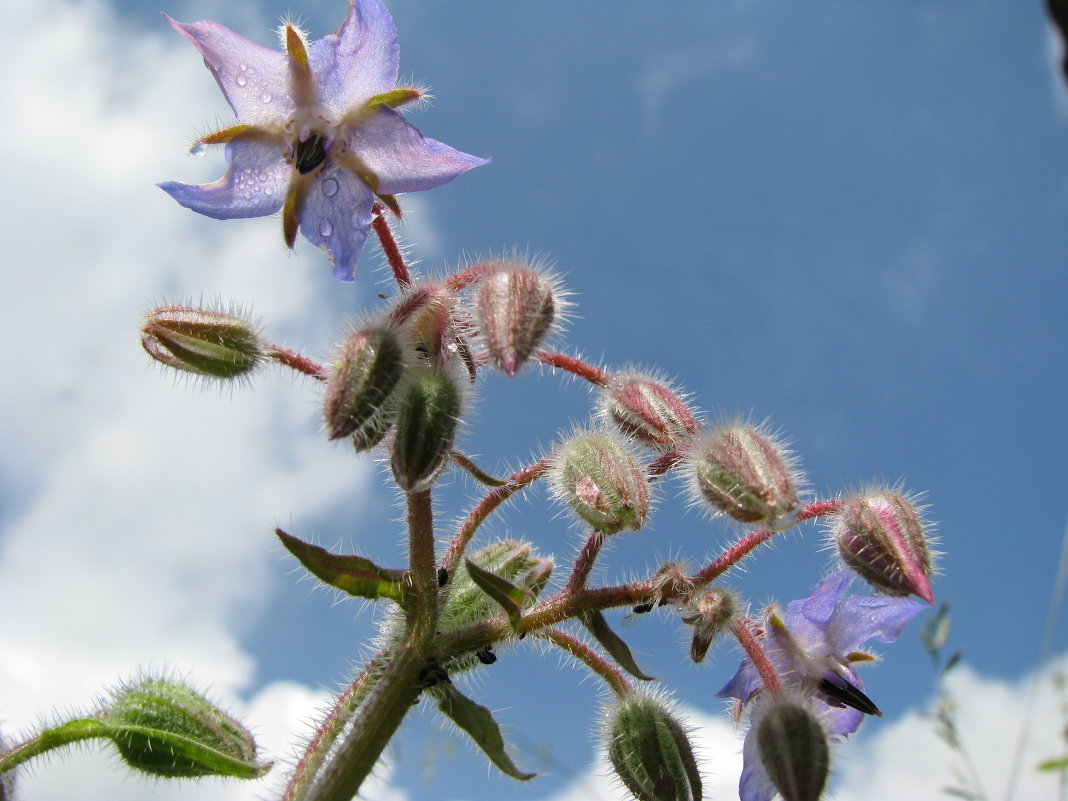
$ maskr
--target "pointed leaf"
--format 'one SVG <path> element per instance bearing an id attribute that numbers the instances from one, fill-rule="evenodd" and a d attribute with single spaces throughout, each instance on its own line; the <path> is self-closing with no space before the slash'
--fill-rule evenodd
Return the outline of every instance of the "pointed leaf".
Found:
<path id="1" fill-rule="evenodd" d="M 450 684 L 439 684 L 435 689 L 440 710 L 471 737 L 496 767 L 506 774 L 518 780 L 528 780 L 537 774 L 521 772 L 505 751 L 503 738 L 498 725 L 489 710 L 463 695 Z"/>
<path id="2" fill-rule="evenodd" d="M 597 611 L 586 614 L 582 621 L 601 646 L 612 656 L 619 665 L 636 678 L 647 681 L 653 680 L 655 678 L 644 673 L 637 664 L 625 642 L 612 630 L 601 612 Z"/>
<path id="3" fill-rule="evenodd" d="M 1068 769 L 1068 757 L 1063 758 L 1048 760 L 1041 763 L 1035 769 L 1040 772 L 1060 772 Z"/>
<path id="4" fill-rule="evenodd" d="M 478 587 L 503 608 L 507 615 L 513 630 L 518 631 L 521 618 L 521 611 L 526 598 L 526 593 L 507 580 L 495 574 L 480 567 L 470 560 L 465 560 L 467 570 L 472 580 Z"/>
<path id="5" fill-rule="evenodd" d="M 276 533 L 287 550 L 298 559 L 305 568 L 325 583 L 355 596 L 372 599 L 385 597 L 400 603 L 402 598 L 401 580 L 405 571 L 380 568 L 368 559 L 355 555 L 341 555 L 333 554 L 320 547 L 306 543 L 277 528 Z"/>

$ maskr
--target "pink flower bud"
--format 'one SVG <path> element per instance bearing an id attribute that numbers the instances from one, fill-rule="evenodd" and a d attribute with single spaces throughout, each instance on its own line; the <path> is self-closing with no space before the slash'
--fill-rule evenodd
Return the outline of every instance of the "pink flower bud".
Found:
<path id="1" fill-rule="evenodd" d="M 607 432 L 586 432 L 579 434 L 558 447 L 554 460 L 551 478 L 554 495 L 571 507 L 578 517 L 600 532 L 610 535 L 625 530 L 638 530 L 644 523 L 650 507 L 648 478 L 627 448 L 617 437 Z"/>
<path id="2" fill-rule="evenodd" d="M 333 368 L 328 378 L 324 404 L 324 416 L 329 438 L 334 439 L 354 435 L 358 443 L 371 442 L 372 447 L 387 431 L 389 419 L 387 404 L 400 382 L 406 368 L 404 347 L 394 328 L 386 326 L 373 326 L 356 331 L 343 342 L 333 362 Z"/>
<path id="3" fill-rule="evenodd" d="M 697 423 L 689 408 L 680 396 L 663 382 L 638 372 L 626 371 L 614 376 L 603 392 L 600 402 L 602 415 L 624 434 L 647 446 L 667 451 L 676 448 L 697 430 Z"/>
<path id="4" fill-rule="evenodd" d="M 478 289 L 475 306 L 479 328 L 492 363 L 511 377 L 515 374 L 547 337 L 556 323 L 560 309 L 559 290 L 555 279 L 518 261 L 492 265 L 497 270 L 482 281 Z"/>
<path id="5" fill-rule="evenodd" d="M 720 512 L 742 523 L 762 525 L 778 531 L 792 526 L 801 507 L 797 489 L 801 477 L 791 453 L 766 430 L 743 422 L 721 426 L 698 436 L 686 453 L 685 460 L 689 468 L 693 495 L 696 500 L 703 500 Z"/>
<path id="6" fill-rule="evenodd" d="M 208 378 L 231 379 L 246 375 L 253 370 L 264 360 L 266 347 L 259 337 L 251 322 L 235 314 L 180 306 L 165 306 L 156 309 L 145 316 L 141 337 L 141 343 L 145 351 L 155 360 L 169 367 Z"/>
<path id="7" fill-rule="evenodd" d="M 828 520 L 829 530 L 846 565 L 874 587 L 892 595 L 903 596 L 913 594 L 933 605 L 934 599 L 929 580 L 932 573 L 932 556 L 924 523 L 916 506 L 907 498 L 896 492 L 883 490 L 844 498 L 840 510 Z"/>

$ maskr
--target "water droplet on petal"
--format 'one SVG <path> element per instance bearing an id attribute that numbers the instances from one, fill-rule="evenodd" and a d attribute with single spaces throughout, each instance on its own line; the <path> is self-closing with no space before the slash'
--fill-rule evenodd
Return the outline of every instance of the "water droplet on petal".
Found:
<path id="1" fill-rule="evenodd" d="M 247 71 L 248 67 L 249 66 L 245 63 L 241 63 L 240 65 L 240 69 L 242 72 Z"/>
<path id="2" fill-rule="evenodd" d="M 333 226 L 329 220 L 325 219 L 321 221 L 320 228 L 320 234 L 325 237 L 331 236 L 333 232 Z"/>
<path id="3" fill-rule="evenodd" d="M 207 147 L 205 143 L 197 140 L 190 148 L 190 154 L 197 156 L 201 156 L 205 155 L 207 151 Z"/>
<path id="4" fill-rule="evenodd" d="M 236 82 L 239 87 L 245 87 L 248 82 L 248 77 L 244 74 L 239 74 L 236 78 Z"/>
<path id="5" fill-rule="evenodd" d="M 332 197 L 336 195 L 339 189 L 339 185 L 336 179 L 328 177 L 323 179 L 321 184 L 323 193 L 328 197 Z"/>
<path id="6" fill-rule="evenodd" d="M 269 196 L 273 195 L 273 187 L 268 184 L 269 185 L 265 185 L 263 190 L 265 195 Z"/>
<path id="7" fill-rule="evenodd" d="M 264 93 L 260 95 L 260 101 L 265 104 L 269 104 L 272 101 L 273 97 L 270 93 Z"/>

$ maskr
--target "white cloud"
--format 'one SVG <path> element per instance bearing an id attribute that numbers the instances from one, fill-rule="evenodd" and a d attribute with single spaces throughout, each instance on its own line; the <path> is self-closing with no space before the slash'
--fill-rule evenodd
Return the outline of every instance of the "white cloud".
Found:
<path id="1" fill-rule="evenodd" d="M 325 259 L 309 248 L 292 259 L 281 245 L 277 219 L 216 223 L 183 210 L 152 184 L 164 178 L 207 179 L 222 169 L 220 161 L 191 159 L 183 151 L 195 123 L 229 115 L 210 76 L 189 44 L 162 26 L 158 36 L 134 36 L 104 3 L 44 0 L 12 9 L 8 21 L 19 33 L 0 53 L 16 118 L 3 128 L 0 173 L 5 192 L 0 231 L 5 242 L 4 297 L 0 437 L 0 726 L 9 736 L 54 711 L 88 707 L 100 689 L 142 669 L 177 671 L 231 705 L 249 686 L 257 668 L 237 638 L 271 595 L 269 565 L 277 549 L 270 527 L 324 514 L 338 501 L 366 491 L 372 470 L 324 442 L 318 430 L 315 383 L 265 370 L 249 387 L 220 392 L 177 383 L 153 367 L 136 342 L 140 313 L 158 301 L 220 297 L 247 301 L 282 338 L 302 333 L 314 350 L 325 348 L 337 319 L 335 293 L 345 292 L 355 307 L 356 290 L 333 283 Z M 142 783 L 89 769 L 85 754 L 21 782 L 28 799 L 67 798 L 75 785 L 84 799 L 141 794 Z M 289 714 L 275 709 L 261 725 L 272 727 Z M 288 689 L 292 703 L 301 706 L 300 688 Z M 221 788 L 210 797 L 240 797 Z"/>

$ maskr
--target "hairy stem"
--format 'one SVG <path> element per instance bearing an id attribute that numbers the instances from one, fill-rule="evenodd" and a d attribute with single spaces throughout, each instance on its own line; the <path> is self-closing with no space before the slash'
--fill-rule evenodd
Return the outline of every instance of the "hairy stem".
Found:
<path id="1" fill-rule="evenodd" d="M 620 671 L 614 667 L 585 644 L 568 634 L 555 628 L 548 627 L 539 631 L 535 635 L 552 643 L 584 663 L 595 673 L 603 679 L 617 696 L 622 697 L 633 693 L 633 688 Z"/>
<path id="2" fill-rule="evenodd" d="M 326 381 L 325 367 L 297 352 L 275 344 L 268 345 L 267 355 L 276 361 L 285 366 L 321 381 Z"/>
<path id="3" fill-rule="evenodd" d="M 408 494 L 409 565 L 405 595 L 406 609 L 405 629 L 401 638 L 387 649 L 384 668 L 357 710 L 347 736 L 338 746 L 331 759 L 306 795 L 307 801 L 350 801 L 378 762 L 384 749 L 423 690 L 421 676 L 427 665 L 437 620 L 437 589 L 431 496 L 428 491 Z"/>
<path id="4" fill-rule="evenodd" d="M 372 210 L 372 225 L 399 287 L 404 288 L 412 284 L 412 279 L 400 248 L 384 214 L 384 207 L 377 202 Z"/>

